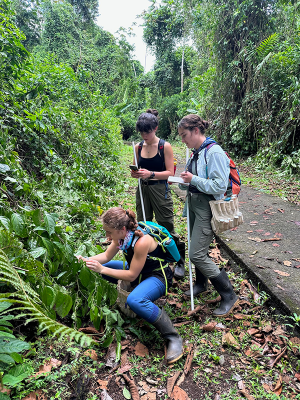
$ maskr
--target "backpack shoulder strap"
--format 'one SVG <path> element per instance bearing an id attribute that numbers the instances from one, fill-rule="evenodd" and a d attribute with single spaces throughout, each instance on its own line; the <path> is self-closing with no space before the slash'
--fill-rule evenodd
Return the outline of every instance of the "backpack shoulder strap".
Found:
<path id="1" fill-rule="evenodd" d="M 206 146 L 204 154 L 205 162 L 207 166 L 207 151 L 214 145 L 218 143 L 213 143 L 209 144 L 208 146 Z"/>
<path id="2" fill-rule="evenodd" d="M 161 158 L 162 158 L 164 167 L 165 167 L 165 163 L 164 150 L 165 140 L 161 139 L 159 139 L 158 146 L 158 153 Z"/>
<path id="3" fill-rule="evenodd" d="M 140 161 L 142 147 L 143 147 L 144 140 L 143 140 L 139 143 L 138 148 L 138 155 Z"/>

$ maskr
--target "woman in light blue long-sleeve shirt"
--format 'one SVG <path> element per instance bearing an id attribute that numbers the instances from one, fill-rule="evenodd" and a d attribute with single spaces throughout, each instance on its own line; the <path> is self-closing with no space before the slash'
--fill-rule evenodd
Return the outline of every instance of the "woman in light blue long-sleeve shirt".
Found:
<path id="1" fill-rule="evenodd" d="M 191 239 L 189 256 L 192 262 L 195 266 L 196 276 L 196 281 L 194 285 L 193 290 L 195 296 L 206 291 L 208 286 L 208 278 L 221 297 L 220 306 L 212 313 L 217 316 L 227 316 L 238 302 L 238 298 L 234 292 L 232 286 L 224 269 L 219 270 L 217 266 L 208 255 L 209 246 L 213 238 L 213 232 L 211 224 L 212 215 L 209 203 L 210 200 L 222 200 L 228 186 L 228 182 L 230 169 L 229 164 L 229 160 L 222 148 L 212 139 L 205 136 L 205 132 L 209 124 L 197 115 L 191 114 L 184 117 L 179 123 L 178 128 L 178 132 L 181 137 L 182 141 L 188 148 L 193 149 L 193 153 L 187 164 L 186 169 L 181 176 L 185 183 L 189 183 L 189 186 L 181 185 L 181 188 L 188 191 L 187 200 L 189 207 L 190 228 L 191 230 L 190 235 Z M 185 293 L 190 296 L 190 290 Z"/>

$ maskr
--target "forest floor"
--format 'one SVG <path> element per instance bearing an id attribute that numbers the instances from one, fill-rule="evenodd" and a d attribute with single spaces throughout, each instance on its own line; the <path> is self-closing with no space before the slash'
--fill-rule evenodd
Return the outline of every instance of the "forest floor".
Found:
<path id="1" fill-rule="evenodd" d="M 42 368 L 48 366 L 53 371 L 38 376 L 32 386 L 33 391 L 31 395 L 22 397 L 22 389 L 18 398 L 25 400 L 79 399 L 86 400 L 104 399 L 109 400 L 133 399 L 150 400 L 154 399 L 193 400 L 207 399 L 217 400 L 260 399 L 273 400 L 300 399 L 300 339 L 292 329 L 296 324 L 300 324 L 300 316 L 286 317 L 274 313 L 267 295 L 253 286 L 245 277 L 244 272 L 233 271 L 231 260 L 220 248 L 215 241 L 210 248 L 210 257 L 221 267 L 226 269 L 236 292 L 240 297 L 240 303 L 228 318 L 215 318 L 211 313 L 218 303 L 217 294 L 210 284 L 208 292 L 195 298 L 195 311 L 191 311 L 190 300 L 182 293 L 189 288 L 188 276 L 182 281 L 175 281 L 167 296 L 160 299 L 157 304 L 164 307 L 183 339 L 185 352 L 181 360 L 170 366 L 166 365 L 164 343 L 157 331 L 149 324 L 140 319 L 127 319 L 123 327 L 127 335 L 122 342 L 121 360 L 116 363 L 116 345 L 112 344 L 107 350 L 96 346 L 87 351 L 74 343 L 62 342 L 46 339 L 38 339 L 35 345 L 37 352 L 37 363 Z M 299 201 L 299 182 L 293 181 L 283 187 L 278 180 L 264 173 L 265 183 L 262 183 L 261 172 L 256 171 L 254 167 L 241 167 L 242 176 L 247 176 L 247 184 L 257 184 L 260 190 L 264 186 L 274 194 L 283 196 L 295 202 Z M 135 196 L 136 180 L 131 178 L 128 166 L 132 160 L 132 149 L 128 146 L 124 146 L 120 173 L 124 175 L 125 189 L 118 197 L 117 203 L 125 208 L 135 209 Z M 177 231 L 183 240 L 186 240 L 186 219 L 181 218 L 183 203 L 174 195 L 174 211 Z M 184 153 L 182 146 L 178 144 L 174 149 L 177 158 Z M 37 393 L 38 388 L 44 389 Z"/>

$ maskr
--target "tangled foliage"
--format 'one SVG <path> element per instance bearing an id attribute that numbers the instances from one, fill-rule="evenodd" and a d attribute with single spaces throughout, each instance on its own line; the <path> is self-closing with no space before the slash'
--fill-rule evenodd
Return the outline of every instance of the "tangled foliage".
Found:
<path id="1" fill-rule="evenodd" d="M 119 121 L 113 108 L 106 108 L 107 98 L 98 91 L 91 90 L 85 82 L 84 71 L 77 73 L 70 65 L 56 62 L 56 58 L 49 54 L 43 59 L 37 55 L 34 59 L 22 44 L 24 36 L 16 26 L 10 3 L 5 1 L 0 11 L 1 24 L 0 33 L 1 58 L 0 69 L 0 243 L 1 250 L 0 269 L 0 298 L 17 305 L 13 311 L 25 322 L 37 321 L 41 331 L 45 330 L 61 337 L 66 335 L 87 344 L 91 342 L 89 338 L 76 330 L 91 320 L 97 330 L 103 320 L 105 328 L 100 341 L 105 347 L 115 338 L 111 330 L 117 325 L 117 341 L 121 340 L 123 319 L 112 307 L 117 297 L 116 289 L 77 260 L 74 254 L 77 250 L 81 254 L 89 256 L 103 251 L 99 241 L 101 230 L 97 220 L 103 209 L 115 204 L 112 195 L 122 188 L 117 176 L 118 166 L 118 148 L 121 142 Z M 98 245 L 91 245 L 91 232 L 98 240 Z"/>

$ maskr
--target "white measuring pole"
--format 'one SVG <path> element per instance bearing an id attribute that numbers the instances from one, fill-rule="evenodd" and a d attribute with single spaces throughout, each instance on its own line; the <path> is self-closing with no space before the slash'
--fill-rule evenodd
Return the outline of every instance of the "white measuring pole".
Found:
<path id="1" fill-rule="evenodd" d="M 146 221 L 145 212 L 144 208 L 144 204 L 143 199 L 141 185 L 140 179 L 139 177 L 138 182 L 139 190 L 141 203 L 142 207 L 143 219 L 145 223 Z M 135 149 L 135 144 L 133 140 L 132 144 L 134 157 L 136 167 L 137 166 L 138 166 L 136 154 Z"/>
<path id="2" fill-rule="evenodd" d="M 190 227 L 189 208 L 189 198 L 187 198 L 187 220 L 188 240 L 188 245 L 189 265 L 189 272 L 190 284 L 191 304 L 191 309 L 193 312 L 194 308 L 194 302 L 193 287 L 192 268 L 190 257 Z M 186 164 L 188 163 L 189 157 L 189 150 L 187 147 L 186 152 Z"/>

